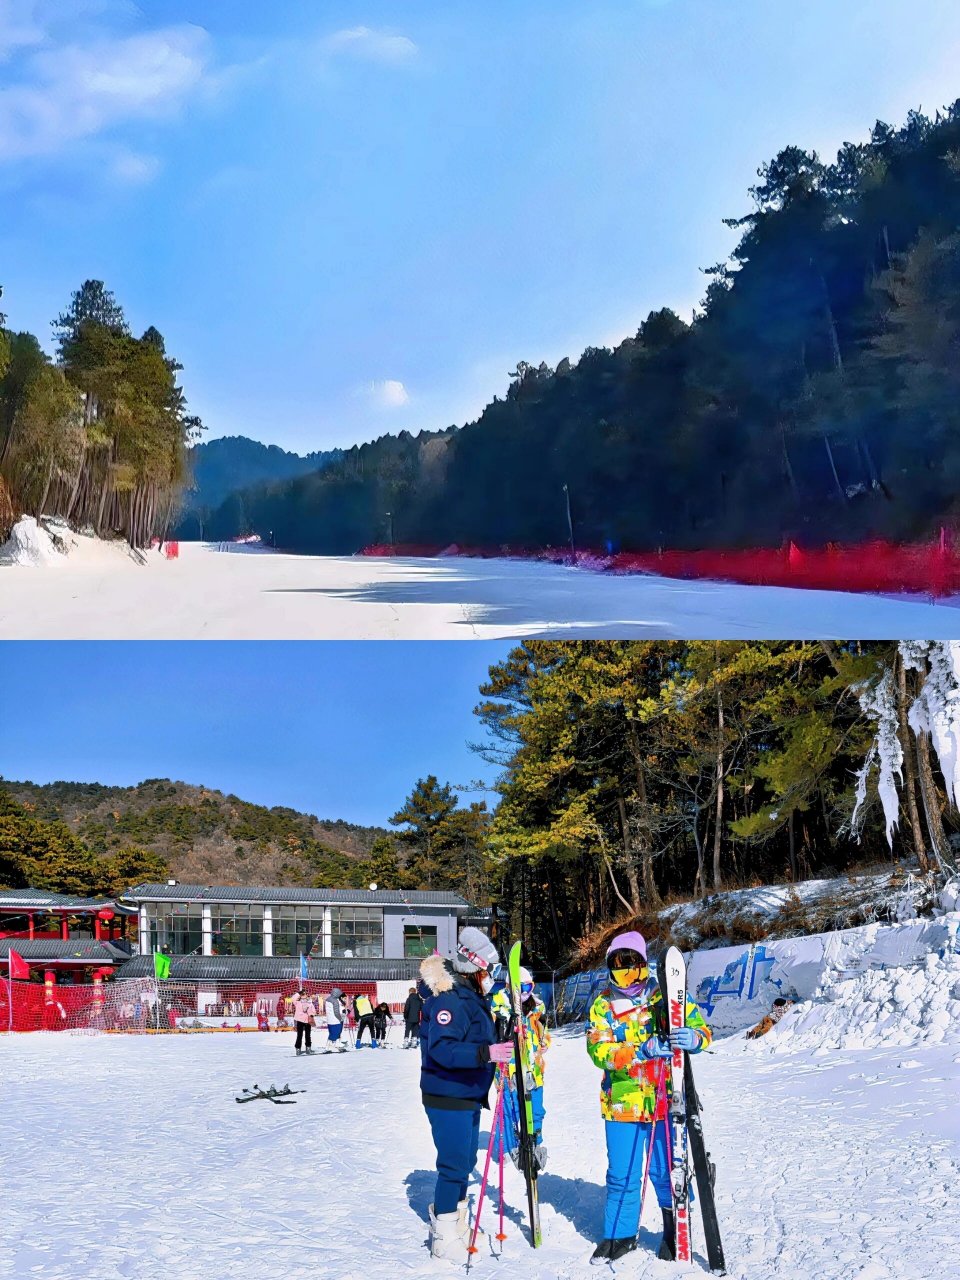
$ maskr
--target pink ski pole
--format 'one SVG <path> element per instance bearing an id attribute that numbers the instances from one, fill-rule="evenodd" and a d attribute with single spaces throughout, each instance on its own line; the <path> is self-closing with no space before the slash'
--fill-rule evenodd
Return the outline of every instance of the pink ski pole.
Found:
<path id="1" fill-rule="evenodd" d="M 476 1240 L 479 1229 L 481 1212 L 487 1184 L 493 1147 L 500 1122 L 502 1110 L 504 1080 L 502 1076 L 498 1089 L 491 1129 L 490 1139 L 488 1145 L 474 1225 L 467 1251 L 471 1258 L 477 1251 Z"/>
<path id="2" fill-rule="evenodd" d="M 661 1099 L 665 1094 L 664 1086 L 665 1078 L 665 1071 L 661 1060 L 656 1089 L 654 1114 L 650 1129 L 641 1186 L 640 1205 L 640 1213 L 639 1218 L 641 1223 L 650 1166 L 652 1157 L 652 1150 L 656 1136 L 657 1112 L 660 1108 Z"/>
<path id="3" fill-rule="evenodd" d="M 504 1155 L 505 1143 L 503 1113 L 503 1107 L 501 1102 L 500 1133 L 499 1158 L 499 1230 L 496 1239 L 502 1243 L 507 1237 L 504 1228 Z"/>

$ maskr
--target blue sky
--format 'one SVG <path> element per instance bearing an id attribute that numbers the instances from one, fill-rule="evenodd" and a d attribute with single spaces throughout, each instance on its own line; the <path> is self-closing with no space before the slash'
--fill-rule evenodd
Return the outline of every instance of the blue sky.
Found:
<path id="1" fill-rule="evenodd" d="M 932 109 L 960 95 L 960 5 L 951 0 L 810 0 L 794 5 L 762 0 L 466 0 L 450 5 L 434 0 L 272 0 L 3 0 L 0 4 L 0 280 L 10 324 L 48 337 L 50 321 L 84 277 L 104 278 L 118 296 L 137 332 L 155 323 L 185 365 L 185 390 L 213 436 L 240 433 L 302 451 L 468 420 L 505 384 L 518 359 L 550 362 L 634 332 L 650 308 L 669 304 L 687 316 L 703 294 L 702 268 L 723 258 L 733 243 L 720 218 L 748 211 L 747 190 L 760 163 L 791 142 L 832 155 L 843 139 L 862 137 L 877 116 L 898 122 L 912 106 Z"/>
<path id="2" fill-rule="evenodd" d="M 45 643 L 0 644 L 4 688 L 0 777 L 38 782 L 65 780 L 130 785 L 148 778 L 165 777 L 213 788 L 268 806 L 285 805 L 326 818 L 382 825 L 399 807 L 419 777 L 432 773 L 456 786 L 493 778 L 496 772 L 466 746 L 484 737 L 472 711 L 489 667 L 509 652 L 504 644 L 404 643 Z M 463 793 L 461 803 L 494 796 Z"/>

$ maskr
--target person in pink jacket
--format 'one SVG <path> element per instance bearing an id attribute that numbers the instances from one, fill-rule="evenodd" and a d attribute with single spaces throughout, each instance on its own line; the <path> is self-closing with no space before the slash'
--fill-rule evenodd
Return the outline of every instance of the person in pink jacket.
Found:
<path id="1" fill-rule="evenodd" d="M 313 1000 L 307 996 L 302 989 L 298 989 L 294 996 L 293 1014 L 296 1030 L 295 1050 L 298 1057 L 303 1051 L 310 1055 L 314 1052 L 311 1045 L 311 1028 L 315 1014 L 315 1006 Z M 301 1046 L 305 1039 L 305 1050 Z"/>

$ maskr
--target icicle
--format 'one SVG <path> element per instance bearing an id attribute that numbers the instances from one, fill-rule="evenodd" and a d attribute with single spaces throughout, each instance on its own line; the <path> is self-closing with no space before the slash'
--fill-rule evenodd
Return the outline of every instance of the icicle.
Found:
<path id="1" fill-rule="evenodd" d="M 915 733 L 927 733 L 930 737 L 945 781 L 948 798 L 955 807 L 960 799 L 960 641 L 904 641 L 899 644 L 905 667 L 927 673 L 922 689 L 909 711 L 909 722 Z"/>
<path id="2" fill-rule="evenodd" d="M 856 802 L 851 824 L 856 829 L 858 816 L 866 798 L 867 782 L 874 762 L 878 762 L 878 793 L 884 813 L 887 843 L 892 847 L 893 832 L 898 825 L 900 802 L 895 779 L 902 781 L 903 750 L 898 731 L 898 719 L 892 671 L 887 670 L 876 684 L 861 686 L 858 695 L 861 709 L 877 723 L 877 735 L 857 777 Z"/>

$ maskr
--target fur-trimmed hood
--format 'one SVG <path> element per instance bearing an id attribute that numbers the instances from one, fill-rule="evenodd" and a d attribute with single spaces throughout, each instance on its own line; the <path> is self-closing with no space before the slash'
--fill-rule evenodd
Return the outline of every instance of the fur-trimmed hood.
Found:
<path id="1" fill-rule="evenodd" d="M 424 986 L 430 994 L 435 996 L 453 989 L 457 981 L 457 977 L 449 960 L 437 954 L 431 954 L 422 961 L 420 968 L 420 979 Z"/>

